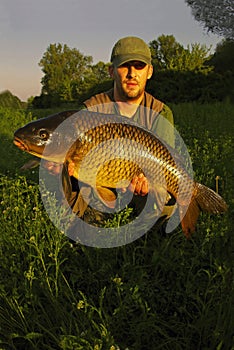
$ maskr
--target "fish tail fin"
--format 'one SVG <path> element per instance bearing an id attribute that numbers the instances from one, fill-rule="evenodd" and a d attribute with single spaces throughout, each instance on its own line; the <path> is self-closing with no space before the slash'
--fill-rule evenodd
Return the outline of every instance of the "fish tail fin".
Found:
<path id="1" fill-rule="evenodd" d="M 195 187 L 194 190 L 193 195 L 189 204 L 187 208 L 183 206 L 179 208 L 182 228 L 184 233 L 188 239 L 195 230 L 195 226 L 200 212 L 201 211 L 207 212 L 215 214 L 221 214 L 227 210 L 227 205 L 223 198 L 219 194 L 207 187 L 199 183 L 195 183 Z"/>
<path id="2" fill-rule="evenodd" d="M 209 188 L 201 184 L 197 183 L 196 182 L 195 187 L 196 194 L 195 197 L 197 202 L 202 211 L 203 211 L 215 214 L 220 214 L 226 211 L 227 209 L 227 205 L 223 198 L 216 192 Z"/>

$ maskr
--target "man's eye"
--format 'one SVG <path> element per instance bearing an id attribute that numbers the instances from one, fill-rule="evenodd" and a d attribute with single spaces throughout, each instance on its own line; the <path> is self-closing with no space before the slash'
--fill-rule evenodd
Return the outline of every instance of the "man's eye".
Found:
<path id="1" fill-rule="evenodd" d="M 146 64 L 142 62 L 138 62 L 138 63 L 133 64 L 134 68 L 138 70 L 139 70 L 143 69 L 146 65 Z"/>
<path id="2" fill-rule="evenodd" d="M 128 69 L 131 67 L 133 67 L 137 70 L 143 70 L 141 69 L 145 68 L 146 64 L 143 62 L 138 61 L 136 62 L 129 62 L 125 63 L 120 67 L 124 67 Z"/>

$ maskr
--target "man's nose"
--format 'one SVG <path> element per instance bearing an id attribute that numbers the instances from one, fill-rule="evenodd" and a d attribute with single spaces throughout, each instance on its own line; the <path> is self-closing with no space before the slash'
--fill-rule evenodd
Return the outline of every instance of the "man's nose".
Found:
<path id="1" fill-rule="evenodd" d="M 128 68 L 128 72 L 127 76 L 132 78 L 136 76 L 136 70 L 134 66 L 133 65 L 129 65 Z"/>

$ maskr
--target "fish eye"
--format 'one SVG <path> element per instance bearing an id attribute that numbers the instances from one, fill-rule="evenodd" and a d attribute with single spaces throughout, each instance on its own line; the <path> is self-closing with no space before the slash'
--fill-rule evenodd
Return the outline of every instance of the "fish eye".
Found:
<path id="1" fill-rule="evenodd" d="M 39 135 L 41 139 L 45 141 L 49 138 L 49 134 L 45 129 L 41 129 L 39 132 Z"/>

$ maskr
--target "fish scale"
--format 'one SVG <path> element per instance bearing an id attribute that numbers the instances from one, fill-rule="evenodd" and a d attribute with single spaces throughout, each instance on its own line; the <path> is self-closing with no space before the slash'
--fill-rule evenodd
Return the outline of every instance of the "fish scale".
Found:
<path id="1" fill-rule="evenodd" d="M 101 133 L 100 131 L 100 127 L 92 129 L 92 134 L 96 136 L 86 149 L 84 155 L 87 155 L 90 150 L 95 149 L 95 147 L 100 146 L 96 152 L 98 154 L 98 158 L 95 163 L 95 157 L 93 157 L 94 163 L 89 164 L 89 158 L 85 164 L 85 177 L 87 182 L 87 177 L 94 169 L 101 168 L 96 179 L 96 184 L 102 186 L 107 186 L 115 188 L 120 181 L 126 178 L 129 182 L 135 176 L 140 174 L 144 169 L 151 181 L 160 184 L 165 183 L 165 179 L 172 180 L 167 176 L 167 172 L 163 173 L 162 168 L 165 168 L 166 162 L 171 162 L 170 168 L 172 166 L 173 160 L 165 150 L 159 141 L 157 146 L 155 145 L 155 141 L 150 134 L 148 135 L 132 126 L 128 125 L 113 123 L 109 125 L 103 125 Z M 79 142 L 89 139 L 90 131 L 88 133 L 83 135 L 83 140 L 80 138 L 73 150 L 76 150 L 71 158 L 72 161 L 76 156 L 76 152 L 79 152 Z M 107 160 L 111 154 L 115 154 L 116 158 L 112 160 L 108 161 Z M 118 142 L 109 144 L 107 143 L 112 140 L 118 140 Z M 119 159 L 118 157 L 119 153 L 123 155 L 124 159 Z M 78 177 L 78 169 L 79 164 L 77 162 L 77 168 L 76 172 Z M 178 186 L 175 182 L 174 188 L 178 188 Z M 80 177 L 81 181 L 84 180 L 81 175 Z M 177 177 L 173 178 L 177 183 Z M 158 157 L 160 161 L 155 161 Z M 107 134 L 106 130 L 110 131 Z M 186 199 L 188 196 L 186 193 Z"/>
<path id="2" fill-rule="evenodd" d="M 114 189 L 127 186 L 135 176 L 143 172 L 146 176 L 151 190 L 157 198 L 168 193 L 175 198 L 179 211 L 183 231 L 188 238 L 195 229 L 196 221 L 201 210 L 217 214 L 227 210 L 227 206 L 223 198 L 207 187 L 194 181 L 187 172 L 184 165 L 176 151 L 166 145 L 152 133 L 125 117 L 105 114 L 84 110 L 77 113 L 73 111 L 61 112 L 32 122 L 17 130 L 14 135 L 14 143 L 21 149 L 38 157 L 59 163 L 70 163 L 74 165 L 74 176 L 79 180 L 86 183 L 97 190 L 100 198 L 107 206 L 111 204 L 109 188 Z"/>

